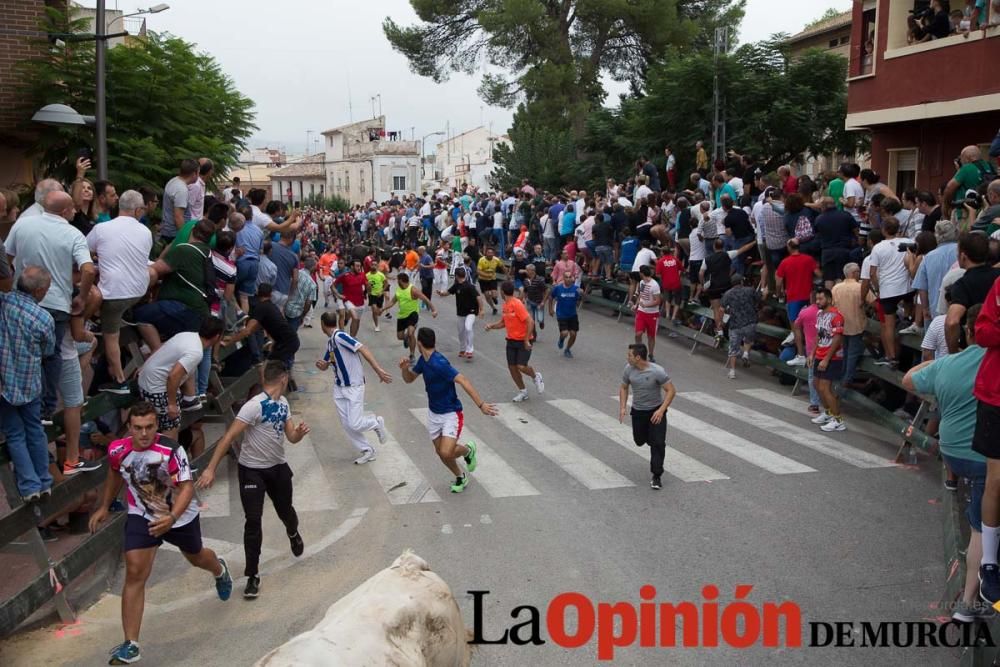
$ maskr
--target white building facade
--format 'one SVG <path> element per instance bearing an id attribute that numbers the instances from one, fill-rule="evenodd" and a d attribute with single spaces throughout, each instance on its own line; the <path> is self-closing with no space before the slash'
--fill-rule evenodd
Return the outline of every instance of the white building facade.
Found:
<path id="1" fill-rule="evenodd" d="M 445 188 L 458 188 L 466 184 L 481 190 L 491 190 L 489 179 L 495 167 L 492 154 L 498 145 L 509 142 L 508 135 L 497 135 L 485 127 L 481 126 L 451 137 L 437 144 L 435 153 L 434 178 Z"/>
<path id="2" fill-rule="evenodd" d="M 420 186 L 420 141 L 405 141 L 401 139 L 402 132 L 387 132 L 385 128 L 385 116 L 375 118 L 324 131 L 326 189 L 328 196 L 336 195 L 347 199 L 350 204 L 363 204 L 373 200 L 380 202 L 391 199 L 393 195 L 403 195 L 417 192 Z"/>
<path id="3" fill-rule="evenodd" d="M 272 171 L 269 176 L 271 184 L 271 199 L 279 200 L 285 203 L 302 203 L 327 196 L 326 186 L 327 180 L 325 166 L 325 153 L 319 153 Z"/>

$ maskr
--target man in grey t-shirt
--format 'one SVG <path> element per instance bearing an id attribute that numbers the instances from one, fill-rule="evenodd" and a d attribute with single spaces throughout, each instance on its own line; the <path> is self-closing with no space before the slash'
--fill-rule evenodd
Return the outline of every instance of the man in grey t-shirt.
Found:
<path id="1" fill-rule="evenodd" d="M 233 442 L 242 434 L 243 440 L 238 462 L 238 472 L 241 500 L 245 515 L 244 542 L 248 582 L 244 597 L 253 598 L 258 597 L 260 584 L 258 570 L 262 539 L 261 521 L 265 495 L 271 498 L 275 511 L 285 526 L 293 555 L 299 557 L 304 549 L 304 543 L 298 532 L 298 518 L 293 506 L 292 472 L 285 459 L 285 442 L 298 443 L 310 430 L 304 422 L 293 425 L 290 415 L 289 405 L 283 394 L 287 388 L 288 373 L 282 362 L 267 362 L 264 371 L 264 391 L 250 399 L 240 410 L 235 420 L 217 446 L 211 461 L 202 473 L 197 484 L 198 488 L 207 488 L 212 484 L 217 467 Z"/>
<path id="2" fill-rule="evenodd" d="M 660 490 L 666 444 L 665 440 L 667 425 L 666 412 L 677 393 L 666 371 L 659 365 L 648 361 L 648 348 L 643 344 L 633 344 L 628 347 L 627 363 L 625 367 L 619 392 L 619 421 L 623 423 L 630 390 L 633 396 L 631 411 L 633 438 L 637 446 L 649 445 L 651 450 L 651 489 Z"/>
<path id="3" fill-rule="evenodd" d="M 198 162 L 192 159 L 186 159 L 181 162 L 178 175 L 174 177 L 166 184 L 161 201 L 162 217 L 159 230 L 160 237 L 168 241 L 172 240 L 187 221 L 186 216 L 189 205 L 188 185 L 192 184 L 197 179 L 199 167 Z"/>

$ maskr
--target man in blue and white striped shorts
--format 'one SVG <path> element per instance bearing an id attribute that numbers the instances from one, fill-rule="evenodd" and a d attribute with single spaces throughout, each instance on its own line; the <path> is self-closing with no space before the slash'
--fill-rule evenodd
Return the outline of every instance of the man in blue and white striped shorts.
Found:
<path id="1" fill-rule="evenodd" d="M 323 359 L 316 362 L 317 369 L 326 370 L 332 367 L 335 373 L 334 400 L 344 431 L 351 443 L 362 455 L 353 463 L 362 464 L 375 460 L 376 454 L 364 434 L 374 429 L 381 445 L 386 439 L 384 419 L 380 416 L 364 412 L 365 377 L 361 359 L 367 361 L 383 383 L 391 383 L 392 377 L 382 369 L 370 351 L 359 341 L 337 327 L 337 314 L 328 312 L 321 317 L 321 323 L 324 334 L 329 336 L 326 353 Z"/>

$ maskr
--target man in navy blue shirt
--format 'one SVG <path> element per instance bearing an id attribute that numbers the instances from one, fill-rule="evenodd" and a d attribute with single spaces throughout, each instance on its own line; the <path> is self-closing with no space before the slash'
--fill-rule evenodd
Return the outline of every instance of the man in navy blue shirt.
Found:
<path id="1" fill-rule="evenodd" d="M 456 461 L 460 457 L 464 459 L 468 474 L 477 468 L 477 449 L 475 443 L 471 441 L 464 445 L 458 443 L 464 421 L 462 405 L 457 396 L 456 385 L 460 385 L 484 415 L 495 416 L 498 412 L 496 407 L 483 401 L 469 379 L 457 371 L 444 356 L 435 350 L 436 338 L 434 330 L 423 326 L 417 333 L 417 344 L 420 355 L 415 365 L 405 356 L 399 363 L 403 379 L 408 384 L 423 376 L 429 403 L 429 409 L 426 426 L 441 462 L 455 475 L 455 481 L 451 486 L 451 493 L 461 493 L 469 483 L 469 475 L 462 472 Z"/>
<path id="2" fill-rule="evenodd" d="M 579 328 L 579 321 L 577 309 L 583 295 L 582 289 L 576 285 L 572 274 L 567 272 L 563 274 L 562 283 L 553 287 L 547 298 L 549 314 L 556 316 L 559 330 L 558 348 L 564 349 L 563 355 L 567 358 L 572 358 L 571 349 L 575 342 Z"/>

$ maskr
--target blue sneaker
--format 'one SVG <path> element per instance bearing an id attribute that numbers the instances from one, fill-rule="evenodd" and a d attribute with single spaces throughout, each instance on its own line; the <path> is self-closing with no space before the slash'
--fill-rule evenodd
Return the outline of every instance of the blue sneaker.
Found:
<path id="1" fill-rule="evenodd" d="M 565 349 L 563 355 L 564 353 L 564 357 L 569 358 L 573 358 L 573 355 L 570 349 Z"/>
<path id="2" fill-rule="evenodd" d="M 564 347 L 565 338 L 561 336 L 558 339 L 557 345 L 560 350 Z"/>
<path id="3" fill-rule="evenodd" d="M 109 511 L 114 512 L 122 512 L 127 510 L 127 508 L 122 501 L 116 498 L 111 503 L 109 506 Z"/>
<path id="4" fill-rule="evenodd" d="M 141 659 L 139 645 L 131 640 L 127 640 L 114 648 L 111 653 L 111 657 L 108 664 L 111 665 L 118 665 L 131 664 L 137 662 Z"/>
<path id="5" fill-rule="evenodd" d="M 230 598 L 233 586 L 233 581 L 226 562 L 222 557 L 218 558 L 224 572 L 219 576 L 215 578 L 215 585 L 219 599 L 225 602 Z"/>

